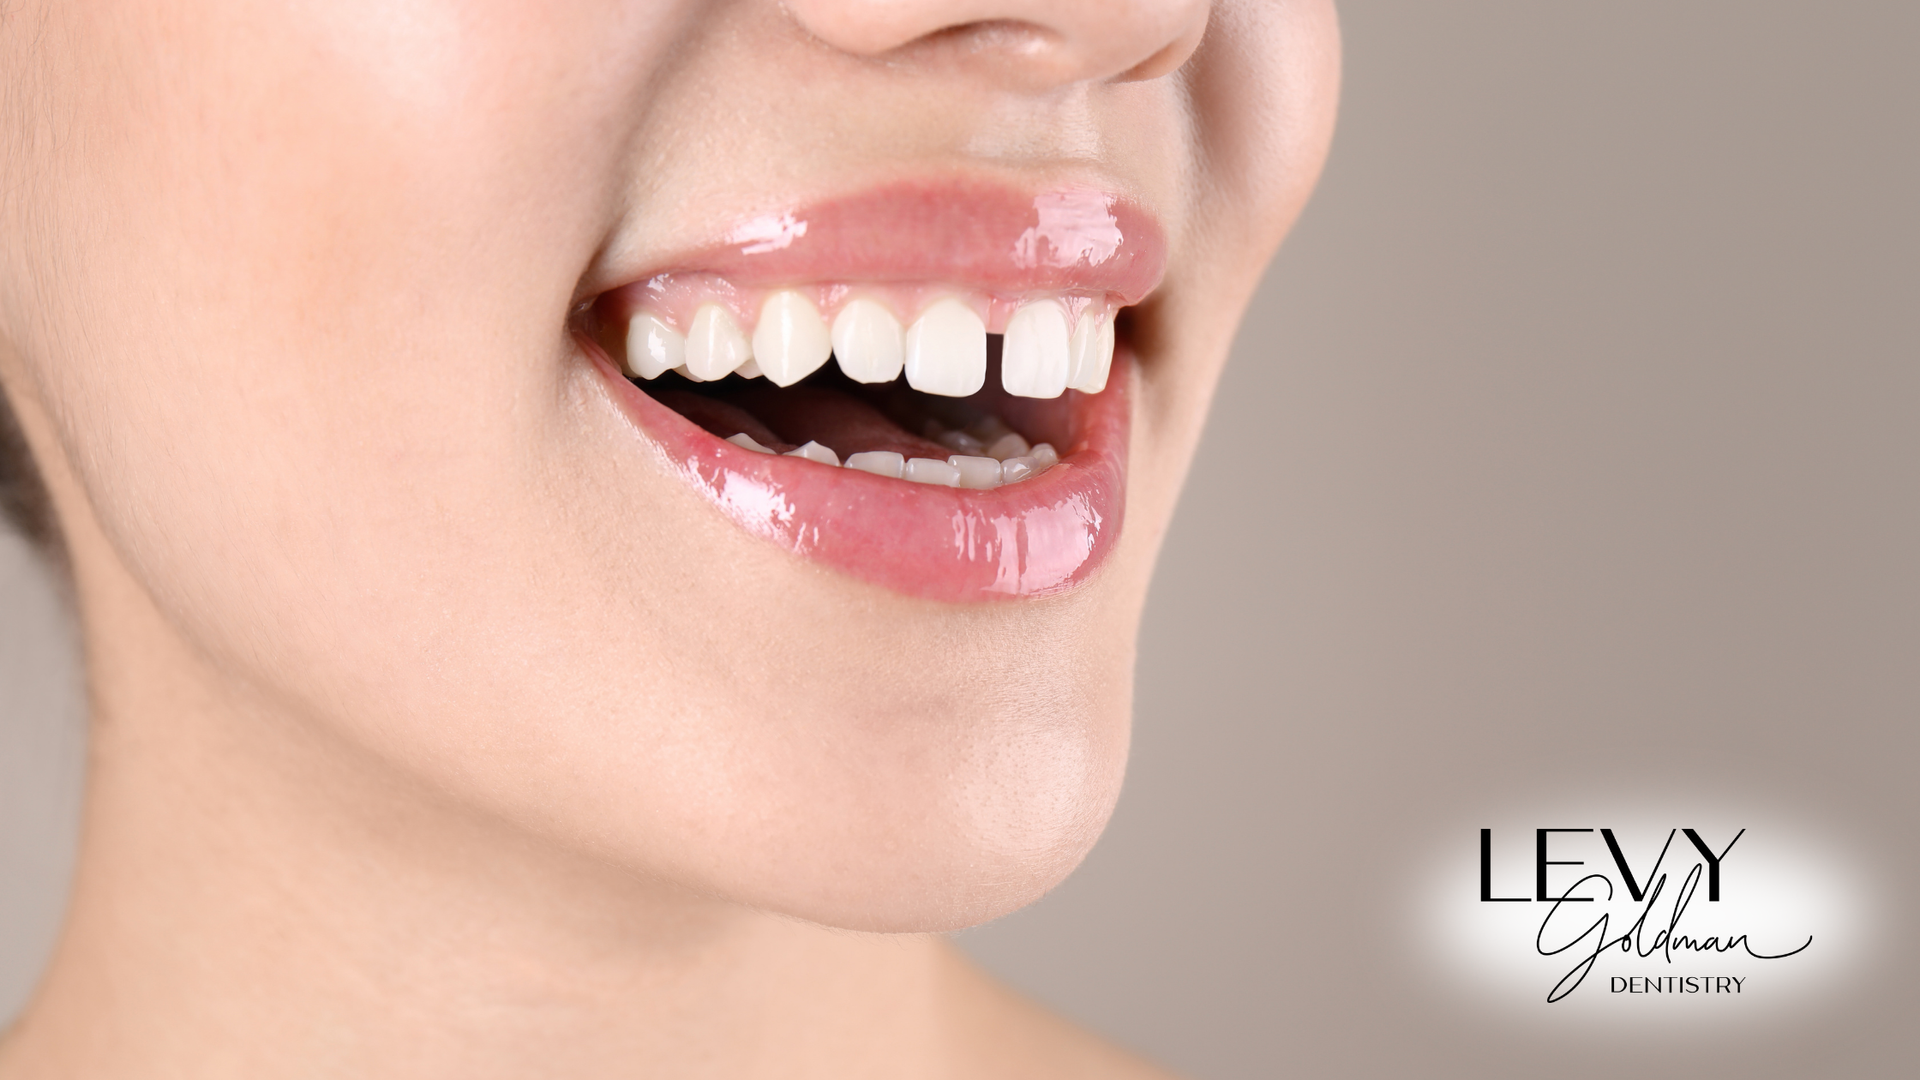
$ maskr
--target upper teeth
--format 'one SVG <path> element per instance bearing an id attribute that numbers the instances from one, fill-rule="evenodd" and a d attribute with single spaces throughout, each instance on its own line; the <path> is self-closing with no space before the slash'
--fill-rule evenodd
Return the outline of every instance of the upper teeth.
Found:
<path id="1" fill-rule="evenodd" d="M 957 299 L 945 298 L 934 303 L 908 328 L 905 339 L 905 375 L 910 387 L 928 393 L 958 397 L 970 396 L 984 385 L 987 359 L 985 323 L 980 317 Z"/>
<path id="2" fill-rule="evenodd" d="M 752 357 L 750 345 L 725 307 L 719 304 L 709 303 L 700 307 L 696 313 L 684 346 L 685 374 L 698 381 L 710 381 L 722 378 L 731 373 Z M 629 336 L 631 341 L 632 330 L 630 325 Z"/>
<path id="3" fill-rule="evenodd" d="M 851 379 L 865 383 L 889 383 L 901 374 L 904 362 L 903 330 L 899 321 L 885 306 L 871 299 L 856 298 L 843 307 L 832 323 L 831 347 L 842 371 Z"/>
<path id="4" fill-rule="evenodd" d="M 1067 311 L 1055 300 L 1039 300 L 1023 305 L 1008 323 L 1004 338 L 1002 356 L 1002 381 L 1004 389 L 1010 394 L 1038 398 L 1055 398 L 1068 386 L 1070 349 Z"/>
<path id="5" fill-rule="evenodd" d="M 685 361 L 686 342 L 684 338 L 656 316 L 644 312 L 634 316 L 629 325 L 627 337 L 627 356 L 629 369 L 641 378 L 654 379 L 668 370 L 682 366 Z"/>
<path id="6" fill-rule="evenodd" d="M 884 383 L 904 374 L 909 385 L 922 392 L 955 397 L 971 395 L 983 387 L 986 375 L 988 322 L 982 310 L 1005 317 L 1000 383 L 1010 395 L 1053 399 L 1069 388 L 1094 393 L 1105 388 L 1114 344 L 1112 315 L 1104 298 L 1035 297 L 1013 305 L 1008 316 L 1006 302 L 944 294 L 925 306 L 906 327 L 886 303 L 865 295 L 840 302 L 829 324 L 815 300 L 799 289 L 779 289 L 764 296 L 751 335 L 743 331 L 729 305 L 712 299 L 697 305 L 683 335 L 663 312 L 643 310 L 631 315 L 626 334 L 626 365 L 631 374 L 647 380 L 676 369 L 692 380 L 713 381 L 731 374 L 765 378 L 781 387 L 797 383 L 834 357 L 847 377 L 863 383 Z M 846 290 L 812 290 L 829 299 Z"/>
<path id="7" fill-rule="evenodd" d="M 1115 341 L 1113 321 L 1103 313 L 1096 314 L 1091 308 L 1082 313 L 1076 324 L 1069 343 L 1069 372 L 1066 384 L 1084 392 L 1097 393 L 1104 390 L 1109 374 Z"/>
<path id="8" fill-rule="evenodd" d="M 831 346 L 827 325 L 813 304 L 797 292 L 785 290 L 769 294 L 761 308 L 759 321 L 753 333 L 751 358 L 770 382 L 783 387 L 796 383 L 822 366 L 830 356 Z"/>

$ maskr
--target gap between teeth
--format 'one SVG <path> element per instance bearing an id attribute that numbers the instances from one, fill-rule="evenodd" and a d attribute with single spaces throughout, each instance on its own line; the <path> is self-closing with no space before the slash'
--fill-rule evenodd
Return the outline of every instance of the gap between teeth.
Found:
<path id="1" fill-rule="evenodd" d="M 1060 457 L 1048 442 L 1029 446 L 1023 437 L 1011 432 L 997 437 L 991 447 L 982 448 L 979 439 L 963 431 L 945 431 L 935 440 L 951 448 L 980 451 L 973 453 L 956 453 L 943 460 L 932 458 L 908 458 L 894 451 L 869 451 L 850 454 L 843 463 L 835 451 L 812 440 L 784 455 L 803 458 L 827 466 L 849 468 L 891 478 L 932 485 L 977 489 L 990 489 L 1025 480 L 1058 463 Z M 770 455 L 776 453 L 742 431 L 724 440 L 747 450 Z"/>
<path id="2" fill-rule="evenodd" d="M 766 295 L 750 335 L 742 330 L 728 306 L 716 300 L 699 303 L 684 335 L 658 313 L 642 310 L 630 318 L 625 342 L 628 371 L 648 381 L 674 369 L 693 381 L 715 381 L 733 373 L 748 378 L 763 377 L 782 387 L 793 385 L 835 358 L 845 376 L 862 383 L 887 383 L 903 375 L 916 391 L 963 398 L 983 388 L 987 369 L 986 324 L 976 310 L 983 305 L 952 295 L 938 297 L 905 326 L 888 306 L 872 298 L 856 297 L 842 304 L 829 322 L 812 300 L 795 289 L 781 289 Z M 1002 386 L 1010 395 L 1053 399 L 1069 388 L 1095 394 L 1106 387 L 1114 345 L 1113 317 L 1105 301 L 1047 296 L 1020 302 L 1006 322 L 1001 355 Z"/>

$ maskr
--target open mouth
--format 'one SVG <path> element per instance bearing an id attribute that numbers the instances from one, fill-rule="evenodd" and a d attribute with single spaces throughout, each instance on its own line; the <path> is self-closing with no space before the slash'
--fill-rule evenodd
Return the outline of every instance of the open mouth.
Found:
<path id="1" fill-rule="evenodd" d="M 623 408 L 672 465 L 735 521 L 800 555 L 899 591 L 944 601 L 1044 595 L 1070 587 L 1093 572 L 1118 536 L 1125 485 L 1128 352 L 1116 316 L 1159 278 L 1158 233 L 1136 222 L 1131 245 L 1112 197 L 1090 193 L 1023 195 L 992 189 L 918 186 L 888 189 L 735 229 L 729 244 L 599 295 L 587 310 L 582 336 Z M 901 232 L 909 233 L 918 250 L 902 256 Z"/>

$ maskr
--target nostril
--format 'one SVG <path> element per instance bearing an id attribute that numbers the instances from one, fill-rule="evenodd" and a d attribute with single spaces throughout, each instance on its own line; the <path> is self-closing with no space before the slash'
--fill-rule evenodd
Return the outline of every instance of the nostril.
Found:
<path id="1" fill-rule="evenodd" d="M 1016 87 L 1034 89 L 1108 79 L 1137 80 L 1163 75 L 1178 67 L 1193 51 L 1208 20 L 1209 0 L 963 0 L 786 0 L 785 9 L 810 36 L 839 51 L 889 62 L 963 68 Z"/>
<path id="2" fill-rule="evenodd" d="M 935 26 L 881 22 L 871 26 L 828 28 L 839 32 L 822 32 L 822 27 L 806 26 L 815 37 L 841 51 L 890 64 L 939 71 L 971 69 L 1001 80 L 1024 84 L 1034 81 L 1036 74 L 1044 82 L 1072 81 L 1072 76 L 1059 74 L 1060 69 L 1072 66 L 1075 44 L 1070 36 L 1040 24 L 1013 18 L 988 18 Z"/>
<path id="3" fill-rule="evenodd" d="M 954 10 L 958 5 L 927 2 L 886 2 L 882 0 L 786 0 L 783 6 L 794 20 L 814 38 L 840 51 L 864 57 L 880 57 L 912 43 L 981 21 Z"/>
<path id="4" fill-rule="evenodd" d="M 952 51 L 974 53 L 996 51 L 1011 56 L 1034 56 L 1064 45 L 1063 35 L 1038 24 L 1009 19 L 993 19 L 946 27 L 901 46 L 900 50 L 910 50 L 922 45 Z"/>

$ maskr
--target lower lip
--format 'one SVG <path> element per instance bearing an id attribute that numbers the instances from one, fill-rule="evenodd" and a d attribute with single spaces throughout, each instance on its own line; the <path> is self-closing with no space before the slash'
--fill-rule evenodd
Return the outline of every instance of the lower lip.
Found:
<path id="1" fill-rule="evenodd" d="M 967 602 L 1046 596 L 1072 588 L 1098 570 L 1118 538 L 1123 513 L 1129 412 L 1126 397 L 1132 357 L 1117 348 L 1109 387 L 1095 396 L 1068 390 L 1072 435 L 1059 463 L 1036 477 L 990 491 L 935 487 L 746 450 L 709 434 L 631 384 L 596 345 L 582 342 L 615 400 L 670 467 L 737 524 L 802 558 L 901 593 L 938 601 Z"/>

